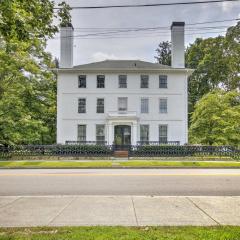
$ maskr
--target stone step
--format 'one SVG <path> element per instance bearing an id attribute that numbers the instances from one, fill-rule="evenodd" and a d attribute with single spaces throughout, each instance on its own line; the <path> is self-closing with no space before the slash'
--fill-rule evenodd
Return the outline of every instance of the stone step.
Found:
<path id="1" fill-rule="evenodd" d="M 114 153 L 114 157 L 119 158 L 128 158 L 128 151 L 126 151 L 120 150 L 122 151 L 118 150 L 120 151 L 115 151 Z"/>

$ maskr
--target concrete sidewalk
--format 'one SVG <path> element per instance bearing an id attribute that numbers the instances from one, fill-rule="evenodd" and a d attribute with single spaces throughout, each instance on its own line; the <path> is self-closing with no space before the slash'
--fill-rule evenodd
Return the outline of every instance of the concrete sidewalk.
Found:
<path id="1" fill-rule="evenodd" d="M 112 226 L 116 225 L 129 226 L 144 226 L 149 225 L 170 226 L 193 225 L 197 226 L 220 225 L 240 225 L 240 197 L 162 197 L 140 196 L 67 196 L 38 196 L 34 197 L 0 197 L 0 227 L 20 227 L 35 226 L 76 226 L 105 225 Z"/>

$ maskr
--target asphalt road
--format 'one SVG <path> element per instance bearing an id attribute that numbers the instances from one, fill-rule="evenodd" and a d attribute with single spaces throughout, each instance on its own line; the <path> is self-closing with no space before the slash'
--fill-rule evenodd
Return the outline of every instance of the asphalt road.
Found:
<path id="1" fill-rule="evenodd" d="M 0 170 L 0 196 L 33 196 L 56 195 L 127 195 L 179 196 L 240 196 L 240 169 L 78 169 L 73 169 L 69 170 L 63 169 L 48 169 L 43 170 Z"/>

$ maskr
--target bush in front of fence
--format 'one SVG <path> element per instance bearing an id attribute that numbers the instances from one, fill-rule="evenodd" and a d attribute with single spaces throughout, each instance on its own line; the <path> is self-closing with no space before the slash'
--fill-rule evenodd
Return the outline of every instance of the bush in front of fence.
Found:
<path id="1" fill-rule="evenodd" d="M 0 158 L 5 158 L 31 156 L 56 156 L 91 157 L 112 157 L 116 146 L 112 145 L 74 144 L 76 145 L 22 145 L 3 147 L 2 145 L 0 148 Z M 240 159 L 240 149 L 235 148 L 230 146 L 198 146 L 186 145 L 182 146 L 178 145 L 138 145 L 134 146 L 128 146 L 129 153 L 129 157 L 177 157 L 200 156 L 225 156 L 237 159 Z"/>
<path id="2" fill-rule="evenodd" d="M 15 157 L 20 156 L 84 156 L 88 157 L 108 156 L 112 156 L 112 150 L 111 146 L 103 145 L 17 145 L 15 146 L 10 146 L 3 148 L 0 149 L 0 157 L 5 158 Z"/>
<path id="3" fill-rule="evenodd" d="M 227 156 L 231 157 L 238 158 L 240 157 L 240 150 L 230 146 L 196 146 L 186 145 L 182 146 L 160 145 L 140 145 L 138 146 L 132 146 L 130 150 L 129 155 L 135 157 L 173 157 L 177 156 L 181 157 L 190 156 Z"/>

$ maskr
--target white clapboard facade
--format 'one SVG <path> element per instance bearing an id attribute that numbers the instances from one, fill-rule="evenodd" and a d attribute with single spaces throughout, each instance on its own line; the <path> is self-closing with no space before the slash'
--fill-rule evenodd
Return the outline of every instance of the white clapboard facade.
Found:
<path id="1" fill-rule="evenodd" d="M 172 41 L 172 66 L 167 66 L 156 63 L 152 63 L 138 60 L 108 60 L 81 65 L 73 66 L 73 27 L 61 28 L 61 54 L 60 67 L 57 71 L 58 75 L 57 86 L 57 143 L 64 144 L 69 141 L 75 142 L 80 141 L 106 142 L 107 144 L 134 145 L 140 142 L 148 142 L 175 143 L 184 144 L 188 142 L 187 109 L 188 98 L 187 95 L 187 78 L 191 74 L 192 70 L 185 68 L 184 57 L 184 22 L 174 22 L 171 27 Z"/>

